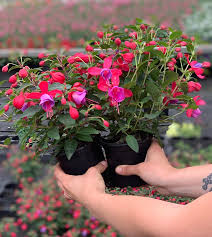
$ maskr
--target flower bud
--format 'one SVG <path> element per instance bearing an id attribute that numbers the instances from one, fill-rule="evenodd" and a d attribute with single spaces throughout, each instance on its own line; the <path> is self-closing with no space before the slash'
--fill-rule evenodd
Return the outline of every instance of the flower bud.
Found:
<path id="1" fill-rule="evenodd" d="M 45 65 L 45 61 L 43 60 L 39 62 L 39 66 L 43 67 Z"/>
<path id="2" fill-rule="evenodd" d="M 71 118 L 75 120 L 79 118 L 79 114 L 78 110 L 70 105 L 69 108 L 69 113 Z"/>
<path id="3" fill-rule="evenodd" d="M 61 104 L 64 105 L 66 105 L 66 99 L 63 97 L 61 100 Z"/>
<path id="4" fill-rule="evenodd" d="M 109 127 L 110 126 L 108 121 L 104 120 L 103 121 L 104 126 Z"/>
<path id="5" fill-rule="evenodd" d="M 120 38 L 116 38 L 115 40 L 115 44 L 119 47 L 121 45 L 121 41 Z"/>
<path id="6" fill-rule="evenodd" d="M 13 89 L 8 89 L 5 93 L 5 95 L 11 95 L 13 93 Z"/>
<path id="7" fill-rule="evenodd" d="M 98 110 L 102 110 L 102 109 L 101 105 L 95 105 L 95 108 Z"/>
<path id="8" fill-rule="evenodd" d="M 39 59 L 41 59 L 45 57 L 45 54 L 43 53 L 39 53 L 38 56 Z"/>
<path id="9" fill-rule="evenodd" d="M 100 31 L 97 33 L 97 37 L 101 39 L 104 37 L 104 33 Z"/>
<path id="10" fill-rule="evenodd" d="M 156 41 L 150 41 L 149 44 L 150 46 L 155 45 L 156 45 Z"/>
<path id="11" fill-rule="evenodd" d="M 4 65 L 6 66 L 2 67 L 2 72 L 8 72 L 8 65 Z"/>
<path id="12" fill-rule="evenodd" d="M 86 46 L 86 51 L 91 52 L 93 51 L 93 47 L 89 45 Z"/>
<path id="13" fill-rule="evenodd" d="M 20 96 L 16 96 L 13 100 L 13 104 L 15 108 L 20 109 L 22 108 L 25 102 L 25 99 L 23 95 L 18 95 Z"/>
<path id="14" fill-rule="evenodd" d="M 181 52 L 181 48 L 180 47 L 176 47 L 175 50 L 177 52 Z"/>
<path id="15" fill-rule="evenodd" d="M 26 78 L 28 75 L 28 73 L 26 69 L 24 68 L 19 71 L 19 76 L 22 78 Z"/>
<path id="16" fill-rule="evenodd" d="M 9 81 L 11 84 L 16 83 L 17 79 L 16 75 L 12 75 L 9 79 Z"/>
<path id="17" fill-rule="evenodd" d="M 16 82 L 12 84 L 11 87 L 12 88 L 13 88 L 17 87 L 18 83 Z"/>
<path id="18" fill-rule="evenodd" d="M 6 104 L 4 107 L 5 112 L 7 112 L 9 109 L 9 104 Z"/>

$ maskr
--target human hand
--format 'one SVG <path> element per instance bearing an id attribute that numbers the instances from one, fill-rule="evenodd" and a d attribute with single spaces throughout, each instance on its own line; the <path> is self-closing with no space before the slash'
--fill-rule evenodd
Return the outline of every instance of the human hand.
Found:
<path id="1" fill-rule="evenodd" d="M 136 165 L 123 165 L 116 167 L 116 171 L 118 174 L 127 176 L 130 175 L 137 175 L 150 185 L 156 186 L 157 190 L 162 194 L 164 194 L 169 195 L 168 186 L 169 179 L 175 174 L 176 168 L 172 167 L 167 158 L 163 150 L 155 139 L 153 141 L 147 153 L 147 155 L 144 162 L 140 163 Z"/>
<path id="2" fill-rule="evenodd" d="M 105 193 L 105 184 L 101 174 L 107 168 L 107 164 L 104 160 L 103 162 L 101 162 L 95 166 L 90 168 L 84 175 L 74 176 L 65 174 L 60 167 L 59 164 L 56 165 L 54 173 L 57 180 L 57 182 L 59 186 L 64 192 L 64 196 L 68 199 L 73 199 L 79 202 L 84 205 L 88 202 L 89 198 L 95 197 L 96 195 Z"/>

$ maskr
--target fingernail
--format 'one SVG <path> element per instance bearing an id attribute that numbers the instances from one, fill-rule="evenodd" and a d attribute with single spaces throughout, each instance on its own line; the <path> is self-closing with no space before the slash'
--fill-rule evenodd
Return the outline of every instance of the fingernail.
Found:
<path id="1" fill-rule="evenodd" d="M 116 170 L 118 173 L 122 173 L 123 169 L 121 167 L 117 167 Z"/>
<path id="2" fill-rule="evenodd" d="M 101 163 L 103 166 L 107 166 L 107 162 L 106 161 L 102 161 Z"/>

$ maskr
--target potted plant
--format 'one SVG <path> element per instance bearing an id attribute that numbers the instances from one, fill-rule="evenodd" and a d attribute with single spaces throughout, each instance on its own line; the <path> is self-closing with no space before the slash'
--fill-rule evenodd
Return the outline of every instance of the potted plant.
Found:
<path id="1" fill-rule="evenodd" d="M 137 23 L 120 29 L 115 26 L 107 26 L 104 32 L 97 32 L 98 39 L 86 46 L 87 54 L 79 53 L 69 57 L 61 53 L 57 54 L 39 55 L 41 68 L 31 69 L 25 65 L 26 60 L 13 64 L 6 65 L 3 69 L 5 71 L 20 68 L 18 72 L 10 77 L 11 89 L 2 92 L 9 100 L 0 113 L 10 121 L 17 114 L 15 125 L 22 147 L 31 146 L 38 156 L 52 147 L 64 171 L 70 174 L 82 174 L 90 167 L 104 159 L 101 147 L 103 147 L 108 161 L 109 167 L 104 176 L 107 185 L 123 187 L 128 185 L 137 186 L 141 184 L 140 179 L 135 177 L 123 177 L 115 174 L 115 167 L 120 164 L 137 164 L 144 160 L 153 136 L 160 138 L 159 128 L 163 124 L 171 121 L 176 116 L 185 111 L 189 117 L 198 117 L 201 113 L 198 107 L 206 103 L 197 96 L 193 97 L 188 95 L 189 92 L 200 90 L 201 86 L 192 76 L 194 72 L 198 77 L 203 78 L 203 67 L 210 67 L 209 62 L 199 63 L 195 60 L 195 41 L 184 36 L 182 32 L 151 25 L 143 24 L 141 20 L 137 19 Z M 166 112 L 173 109 L 178 112 L 171 116 Z M 182 46 L 187 48 L 188 54 L 182 53 Z M 48 66 L 48 70 L 44 68 L 43 66 Z M 12 113 L 8 114 L 9 108 Z"/>

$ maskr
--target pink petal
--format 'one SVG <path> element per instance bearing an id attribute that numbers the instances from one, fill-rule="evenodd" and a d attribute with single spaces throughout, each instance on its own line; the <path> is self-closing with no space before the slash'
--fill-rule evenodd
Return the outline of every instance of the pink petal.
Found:
<path id="1" fill-rule="evenodd" d="M 41 92 L 46 93 L 48 92 L 48 82 L 46 81 L 42 81 L 42 83 L 41 81 L 39 85 Z"/>
<path id="2" fill-rule="evenodd" d="M 193 110 L 191 109 L 189 109 L 186 111 L 187 117 L 191 117 L 192 115 Z"/>
<path id="3" fill-rule="evenodd" d="M 110 57 L 106 58 L 104 60 L 103 68 L 105 68 L 110 69 L 112 64 L 112 58 Z"/>
<path id="4" fill-rule="evenodd" d="M 205 101 L 200 99 L 201 100 L 197 100 L 196 103 L 196 105 L 200 106 L 201 105 L 206 105 L 206 102 Z"/>
<path id="5" fill-rule="evenodd" d="M 88 69 L 88 73 L 91 75 L 96 76 L 100 75 L 100 74 L 102 70 L 102 68 L 94 67 L 92 67 Z"/>
<path id="6" fill-rule="evenodd" d="M 98 89 L 102 91 L 107 92 L 109 88 L 107 84 L 105 83 L 98 83 L 97 88 L 98 86 Z"/>

